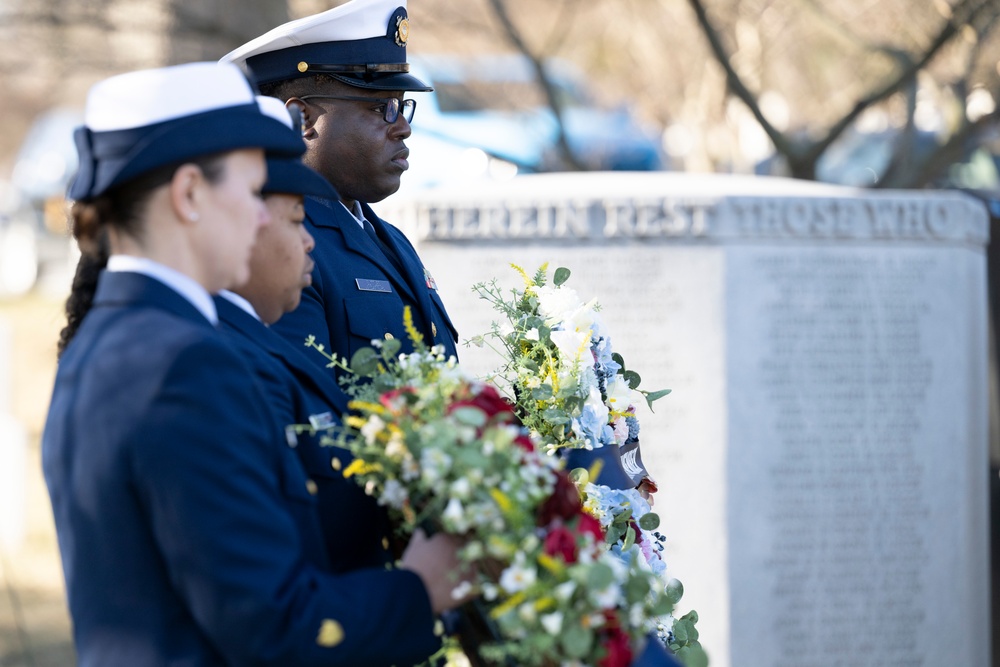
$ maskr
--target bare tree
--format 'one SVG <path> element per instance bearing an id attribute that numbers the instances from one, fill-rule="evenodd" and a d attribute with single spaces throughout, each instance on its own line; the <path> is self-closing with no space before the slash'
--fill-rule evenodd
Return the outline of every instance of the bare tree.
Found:
<path id="1" fill-rule="evenodd" d="M 996 109 L 974 120 L 969 118 L 963 109 L 961 121 L 941 147 L 919 160 L 912 150 L 915 106 L 914 97 L 918 75 L 927 71 L 944 49 L 971 32 L 977 36 L 977 44 L 996 31 L 1000 14 L 995 0 L 961 0 L 947 9 L 937 30 L 921 49 L 911 51 L 885 44 L 868 44 L 869 53 L 890 57 L 895 66 L 854 101 L 850 109 L 826 127 L 815 137 L 781 131 L 763 114 L 758 93 L 754 92 L 734 65 L 734 59 L 720 30 L 713 21 L 703 0 L 687 0 L 717 64 L 724 70 L 727 90 L 747 107 L 773 143 L 776 150 L 787 161 L 792 177 L 815 180 L 818 160 L 859 118 L 865 111 L 901 92 L 908 98 L 906 123 L 893 160 L 881 184 L 902 187 L 920 187 L 957 158 L 978 132 L 998 119 Z M 964 76 L 949 84 L 960 95 L 967 91 L 979 50 L 974 48 L 970 52 Z M 994 99 L 1000 99 L 1000 83 L 994 75 L 991 92 Z"/>

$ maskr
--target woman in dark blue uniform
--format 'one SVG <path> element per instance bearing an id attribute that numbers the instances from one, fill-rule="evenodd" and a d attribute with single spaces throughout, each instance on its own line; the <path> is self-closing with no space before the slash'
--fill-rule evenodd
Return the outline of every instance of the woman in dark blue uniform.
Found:
<path id="1" fill-rule="evenodd" d="M 293 448 L 315 487 L 321 524 L 332 570 L 342 572 L 364 567 L 383 567 L 394 560 L 390 545 L 391 530 L 386 512 L 354 482 L 343 477 L 342 470 L 354 459 L 348 451 L 338 447 L 319 445 L 322 432 L 295 429 L 292 425 L 319 429 L 338 422 L 347 410 L 347 398 L 336 383 L 332 370 L 321 367 L 309 356 L 319 353 L 293 344 L 270 329 L 270 325 L 298 306 L 303 288 L 311 282 L 313 238 L 304 224 L 304 195 L 336 198 L 336 193 L 328 182 L 298 159 L 267 159 L 268 179 L 262 191 L 273 221 L 259 232 L 250 260 L 251 278 L 246 284 L 215 296 L 222 331 L 253 371 L 280 426 L 286 427 L 287 444 Z M 277 106 L 278 115 L 291 123 L 290 116 L 277 99 L 264 97 L 260 103 Z"/>
<path id="2" fill-rule="evenodd" d="M 291 158 L 303 152 L 301 138 L 261 110 L 250 86 L 235 67 L 197 63 L 117 76 L 95 85 L 88 99 L 85 122 L 76 135 L 81 168 L 71 188 L 74 231 L 85 255 L 67 306 L 70 314 L 43 442 L 43 467 L 53 506 L 79 662 L 83 666 L 238 665 L 384 665 L 417 663 L 437 649 L 433 613 L 451 605 L 448 593 L 455 584 L 442 571 L 455 563 L 452 543 L 416 538 L 398 570 L 371 569 L 333 575 L 319 527 L 314 484 L 305 474 L 250 370 L 217 330 L 217 312 L 211 294 L 247 281 L 251 249 L 258 229 L 270 220 L 259 194 L 265 179 L 264 151 Z"/>

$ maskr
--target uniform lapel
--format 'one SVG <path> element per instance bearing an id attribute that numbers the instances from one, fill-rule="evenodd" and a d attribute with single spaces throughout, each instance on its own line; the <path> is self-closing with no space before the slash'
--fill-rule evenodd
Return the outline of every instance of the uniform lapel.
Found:
<path id="1" fill-rule="evenodd" d="M 399 259 L 405 273 L 405 278 L 418 305 L 423 323 L 422 329 L 426 332 L 430 332 L 432 323 L 431 317 L 432 307 L 429 294 L 430 290 L 427 286 L 427 279 L 422 264 L 411 256 L 408 247 L 405 251 L 393 234 L 388 232 L 386 223 L 379 218 L 368 205 L 362 203 L 362 209 L 366 217 L 373 225 L 379 234 L 396 254 Z"/>
<path id="2" fill-rule="evenodd" d="M 123 306 L 146 305 L 159 308 L 191 321 L 201 323 L 213 328 L 214 326 L 193 304 L 174 290 L 158 280 L 142 274 L 131 272 L 118 272 L 102 271 L 94 299 L 94 307 L 109 306 Z"/>
<path id="3" fill-rule="evenodd" d="M 283 365 L 290 368 L 297 379 L 301 380 L 305 376 L 312 386 L 311 391 L 323 398 L 325 403 L 343 415 L 347 410 L 347 399 L 335 382 L 332 371 L 327 372 L 257 319 L 224 297 L 216 297 L 215 300 L 221 321 L 244 337 L 260 349 L 274 357 Z"/>
<path id="4" fill-rule="evenodd" d="M 342 234 L 346 249 L 359 255 L 378 267 L 400 291 L 405 292 L 410 299 L 416 299 L 417 295 L 407 280 L 361 227 L 359 223 L 341 203 L 337 201 L 306 197 L 306 215 L 316 227 L 325 227 L 338 230 Z M 372 276 L 354 276 L 351 278 L 368 278 Z M 363 205 L 367 214 L 370 209 Z M 377 216 L 370 215 L 377 220 Z"/>

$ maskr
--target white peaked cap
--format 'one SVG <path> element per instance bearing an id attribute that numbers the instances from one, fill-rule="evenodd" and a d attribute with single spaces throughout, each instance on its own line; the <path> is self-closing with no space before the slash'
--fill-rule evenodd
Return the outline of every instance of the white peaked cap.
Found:
<path id="1" fill-rule="evenodd" d="M 88 95 L 83 125 L 74 134 L 80 160 L 78 171 L 68 193 L 71 199 L 84 200 L 96 197 L 149 171 L 200 157 L 245 148 L 261 148 L 271 156 L 299 156 L 306 150 L 301 136 L 290 127 L 287 112 L 284 120 L 263 111 L 253 89 L 241 71 L 233 65 L 204 62 L 133 72 L 112 77 L 94 85 Z"/>
<path id="2" fill-rule="evenodd" d="M 303 45 L 326 42 L 359 40 L 382 36 L 386 33 L 387 23 L 397 7 L 406 8 L 407 0 L 352 0 L 335 8 L 283 24 L 239 47 L 223 57 L 219 62 L 231 62 L 245 68 L 247 59 L 253 56 Z"/>
<path id="3" fill-rule="evenodd" d="M 247 79 L 237 68 L 208 62 L 197 62 L 165 68 L 131 72 L 111 77 L 94 85 L 88 95 L 84 119 L 85 125 L 93 132 L 111 131 L 140 127 L 208 111 L 253 103 L 255 94 Z"/>

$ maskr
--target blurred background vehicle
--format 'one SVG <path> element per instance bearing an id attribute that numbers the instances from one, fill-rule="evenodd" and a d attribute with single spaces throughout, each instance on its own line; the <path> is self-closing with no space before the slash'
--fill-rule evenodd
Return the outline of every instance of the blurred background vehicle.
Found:
<path id="1" fill-rule="evenodd" d="M 62 290 L 68 283 L 67 274 L 76 262 L 67 224 L 66 188 L 77 167 L 73 135 L 74 128 L 82 123 L 82 114 L 73 108 L 57 108 L 40 115 L 27 133 L 16 156 L 10 182 L 0 186 L 0 296 L 14 296 L 25 293 L 38 284 L 59 281 Z"/>
<path id="2" fill-rule="evenodd" d="M 470 169 L 501 178 L 518 173 L 566 170 L 568 164 L 559 147 L 559 124 L 527 57 L 517 54 L 496 54 L 472 56 L 450 55 L 422 55 L 411 58 L 411 73 L 435 88 L 433 93 L 414 95 L 419 103 L 414 122 L 412 171 L 404 179 L 404 186 L 433 185 L 452 176 L 469 177 Z M 565 60 L 549 59 L 544 64 L 559 101 L 567 143 L 578 165 L 589 170 L 653 170 L 665 168 L 666 162 L 657 132 L 640 124 L 625 106 L 609 110 L 597 104 L 584 74 Z"/>

